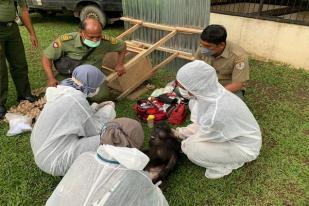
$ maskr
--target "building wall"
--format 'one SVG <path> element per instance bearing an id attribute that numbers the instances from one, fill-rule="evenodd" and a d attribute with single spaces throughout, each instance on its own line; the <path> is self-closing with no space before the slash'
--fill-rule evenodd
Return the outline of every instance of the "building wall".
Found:
<path id="1" fill-rule="evenodd" d="M 242 17 L 233 16 L 211 13 L 210 18 L 210 24 L 221 24 L 225 26 L 228 32 L 228 40 L 242 46 L 252 57 L 266 61 L 277 61 L 289 64 L 297 68 L 303 68 L 309 71 L 309 26 L 306 26 L 276 22 Z"/>

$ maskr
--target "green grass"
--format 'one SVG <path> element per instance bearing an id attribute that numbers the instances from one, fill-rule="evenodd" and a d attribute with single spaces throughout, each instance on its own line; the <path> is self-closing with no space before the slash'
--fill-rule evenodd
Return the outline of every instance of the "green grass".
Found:
<path id="1" fill-rule="evenodd" d="M 192 164 L 185 156 L 181 156 L 177 169 L 167 180 L 164 194 L 171 205 L 290 205 L 309 205 L 309 166 L 309 152 L 308 148 L 309 136 L 309 73 L 303 70 L 297 70 L 285 65 L 277 65 L 251 60 L 251 78 L 249 82 L 246 97 L 246 102 L 259 123 L 263 133 L 263 146 L 260 155 L 256 161 L 247 164 L 227 177 L 217 180 L 209 180 L 204 177 L 205 169 Z M 34 162 L 29 140 L 30 134 L 25 134 L 14 137 L 5 137 L 8 127 L 6 123 L 0 122 L 0 205 L 23 205 L 30 206 L 43 205 L 61 179 L 57 177 L 53 177 L 44 173 L 37 168 Z M 77 31 L 78 20 L 70 17 L 43 18 L 34 14 L 33 19 L 41 47 L 44 48 L 52 42 L 57 36 L 67 32 Z M 20 28 L 25 44 L 29 68 L 29 72 L 32 88 L 38 88 L 45 85 L 45 77 L 40 64 L 40 57 L 41 49 L 35 51 L 30 47 L 27 34 L 24 28 Z M 175 73 L 167 70 L 162 70 L 151 79 L 152 83 L 158 86 L 162 86 L 173 79 Z M 130 108 L 134 102 L 125 100 L 117 104 L 118 116 L 136 117 Z M 8 107 L 16 103 L 15 89 L 11 81 L 10 83 Z M 107 28 L 106 33 L 115 36 L 123 30 L 118 24 Z M 148 136 L 149 130 L 143 125 Z"/>

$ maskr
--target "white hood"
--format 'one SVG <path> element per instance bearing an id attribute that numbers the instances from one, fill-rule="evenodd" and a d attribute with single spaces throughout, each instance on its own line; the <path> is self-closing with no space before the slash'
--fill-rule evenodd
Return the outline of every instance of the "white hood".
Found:
<path id="1" fill-rule="evenodd" d="M 59 85 L 56 87 L 48 87 L 46 91 L 46 98 L 47 102 L 51 102 L 54 101 L 60 97 L 64 95 L 71 94 L 76 94 L 83 95 L 83 93 L 79 91 L 74 88 L 67 86 L 63 86 Z"/>
<path id="2" fill-rule="evenodd" d="M 224 87 L 218 82 L 218 79 L 214 68 L 203 61 L 197 60 L 189 63 L 180 68 L 177 74 L 176 79 L 182 86 L 196 97 L 201 99 L 214 100 L 222 96 L 225 91 Z"/>
<path id="3" fill-rule="evenodd" d="M 135 170 L 143 170 L 149 161 L 149 157 L 137 149 L 135 148 L 121 147 L 117 147 L 110 145 L 106 145 L 106 144 L 100 146 L 97 151 L 97 154 L 101 157 L 109 161 L 116 161 L 120 164 L 128 169 Z"/>

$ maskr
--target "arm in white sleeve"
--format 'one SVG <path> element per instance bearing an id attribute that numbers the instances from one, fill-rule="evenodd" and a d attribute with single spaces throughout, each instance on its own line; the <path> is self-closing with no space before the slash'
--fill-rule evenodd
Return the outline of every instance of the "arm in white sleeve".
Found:
<path id="1" fill-rule="evenodd" d="M 176 131 L 181 139 L 185 139 L 197 133 L 199 128 L 199 126 L 197 124 L 193 123 L 191 124 L 186 127 L 180 127 L 176 128 Z"/>
<path id="2" fill-rule="evenodd" d="M 111 121 L 115 119 L 116 117 L 116 112 L 113 106 L 108 104 L 109 105 L 106 105 L 100 108 L 96 111 L 95 116 L 101 123 L 106 123 Z"/>
<path id="3" fill-rule="evenodd" d="M 209 142 L 224 142 L 229 141 L 229 137 L 228 139 L 223 132 L 224 125 L 222 123 L 218 122 L 214 122 L 214 123 L 210 125 L 206 125 L 200 126 L 198 131 L 194 136 Z"/>

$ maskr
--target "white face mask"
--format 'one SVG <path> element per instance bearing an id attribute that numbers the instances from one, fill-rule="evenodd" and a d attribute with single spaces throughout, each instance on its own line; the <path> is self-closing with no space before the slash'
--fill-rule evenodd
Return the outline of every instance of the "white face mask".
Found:
<path id="1" fill-rule="evenodd" d="M 84 38 L 83 43 L 89 47 L 94 48 L 98 47 L 100 44 L 100 40 L 95 42 L 87 39 L 85 39 Z"/>
<path id="2" fill-rule="evenodd" d="M 91 93 L 88 94 L 87 97 L 91 97 L 90 98 L 95 96 L 99 93 L 100 89 L 101 88 L 97 88 L 95 92 Z"/>
<path id="3" fill-rule="evenodd" d="M 190 95 L 188 91 L 183 89 L 179 87 L 178 88 L 181 96 L 186 99 L 191 99 L 195 97 L 191 95 Z"/>

